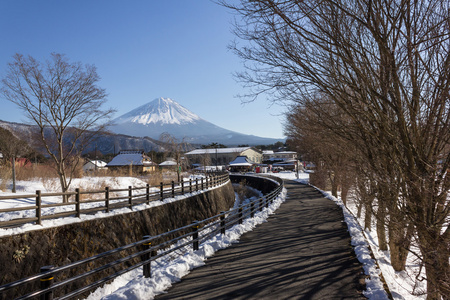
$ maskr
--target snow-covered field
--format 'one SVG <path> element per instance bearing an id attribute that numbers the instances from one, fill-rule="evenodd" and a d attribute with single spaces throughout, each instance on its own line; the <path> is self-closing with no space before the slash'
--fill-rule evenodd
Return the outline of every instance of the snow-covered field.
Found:
<path id="1" fill-rule="evenodd" d="M 36 179 L 32 181 L 17 181 L 17 193 L 13 193 L 0 191 L 0 196 L 11 196 L 19 198 L 12 200 L 0 200 L 0 209 L 23 207 L 31 206 L 35 205 L 35 198 L 30 198 L 20 197 L 20 195 L 27 195 L 34 194 L 36 190 L 40 190 L 44 193 L 53 193 L 58 192 L 58 183 L 57 179 L 46 179 L 45 181 Z M 60 218 L 56 219 L 42 220 L 42 226 L 31 223 L 12 228 L 0 228 L 0 236 L 18 234 L 27 231 L 40 229 L 50 227 L 60 226 L 65 224 L 82 222 L 86 220 L 101 218 L 131 212 L 129 208 L 113 209 L 109 213 L 103 212 L 97 212 L 96 214 L 88 215 L 81 214 L 81 218 L 71 217 Z M 146 186 L 146 182 L 134 177 L 86 177 L 79 179 L 74 179 L 71 186 L 80 188 L 83 190 L 97 190 L 101 187 L 107 186 L 111 189 L 124 189 L 129 186 L 138 187 L 142 187 Z M 133 206 L 133 211 L 143 210 L 155 206 L 164 204 L 197 194 L 202 191 L 189 193 L 173 198 L 166 198 L 163 202 L 159 201 L 150 202 L 150 204 L 144 204 Z M 5 221 L 20 218 L 35 217 L 35 210 L 26 210 L 22 211 L 10 212 L 0 214 L 0 221 Z M 73 205 L 43 208 L 42 215 L 50 215 L 61 212 L 68 211 L 73 211 L 75 208 L 75 203 L 71 204 Z M 42 205 L 48 204 L 61 203 L 61 197 L 42 197 Z M 105 204 L 100 203 L 87 203 L 81 204 L 81 209 L 87 209 Z M 112 197 L 126 196 L 128 191 L 116 192 L 110 196 Z M 185 180 L 194 179 L 202 175 L 196 175 L 191 177 L 186 176 Z M 159 189 L 152 188 L 149 192 L 159 191 Z M 114 203 L 113 199 L 110 203 Z"/>
<path id="2" fill-rule="evenodd" d="M 256 213 L 254 218 L 248 219 L 241 225 L 236 225 L 224 235 L 218 235 L 205 243 L 201 244 L 198 251 L 189 251 L 172 260 L 163 257 L 152 263 L 152 278 L 144 278 L 140 268 L 120 276 L 111 283 L 94 291 L 88 299 L 106 299 L 110 300 L 121 299 L 152 299 L 155 295 L 162 293 L 174 283 L 180 280 L 194 268 L 205 264 L 205 260 L 219 250 L 238 242 L 241 235 L 245 232 L 250 231 L 257 225 L 265 222 L 269 215 L 276 213 L 276 209 L 286 200 L 286 190 L 268 208 Z M 365 296 L 371 299 L 389 299 L 381 284 L 381 271 L 394 299 L 416 300 L 427 298 L 423 296 L 414 296 L 410 294 L 414 290 L 426 290 L 426 286 L 415 286 L 412 274 L 416 273 L 414 261 L 409 261 L 407 272 L 395 272 L 390 265 L 389 252 L 379 251 L 376 243 L 377 239 L 375 231 L 362 231 L 359 221 L 354 216 L 355 205 L 349 204 L 350 210 L 343 206 L 342 201 L 333 197 L 328 192 L 323 192 L 325 196 L 332 200 L 343 209 L 345 220 L 352 238 L 352 244 L 359 261 L 363 263 L 366 274 L 370 276 L 366 281 L 367 285 Z M 123 188 L 129 186 L 142 186 L 146 184 L 135 178 L 127 177 L 118 179 L 101 177 L 101 179 L 93 178 L 85 179 L 73 184 L 81 187 L 92 184 L 97 180 L 105 180 L 105 184 L 113 188 Z M 106 213 L 100 212 L 94 215 L 85 215 L 80 219 L 71 217 L 54 220 L 44 220 L 43 227 L 52 227 L 75 222 L 79 222 L 93 218 L 105 217 L 116 214 L 125 213 L 130 213 L 129 209 L 125 208 Z M 19 182 L 19 193 L 25 194 L 34 193 L 37 189 L 50 192 L 42 181 Z M 303 183 L 307 183 L 309 179 L 309 173 L 300 173 L 298 179 L 293 171 L 270 174 L 286 179 L 296 180 Z M 17 228 L 9 229 L 0 229 L 0 236 L 14 234 L 30 230 L 42 229 L 42 226 L 29 224 Z M 17 205 L 32 205 L 23 200 L 13 203 L 0 201 L 0 209 Z M 157 203 L 143 204 L 132 209 L 134 210 L 145 209 L 153 205 L 161 205 L 162 202 Z M 165 199 L 164 203 L 178 200 L 184 197 L 180 196 L 172 199 Z M 377 260 L 371 258 L 369 247 Z M 7 216 L 0 216 L 0 218 L 11 218 Z M 0 195 L 8 195 L 1 191 Z"/>

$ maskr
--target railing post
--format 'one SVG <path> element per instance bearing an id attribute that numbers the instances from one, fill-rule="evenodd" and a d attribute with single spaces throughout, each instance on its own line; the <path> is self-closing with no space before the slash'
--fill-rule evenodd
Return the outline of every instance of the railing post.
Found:
<path id="1" fill-rule="evenodd" d="M 132 209 L 132 186 L 129 186 L 128 189 L 128 196 L 129 208 Z"/>
<path id="2" fill-rule="evenodd" d="M 198 179 L 197 177 L 196 179 L 196 191 L 198 191 L 199 190 Z"/>
<path id="3" fill-rule="evenodd" d="M 184 195 L 184 180 L 181 180 L 180 184 L 181 182 L 181 194 Z"/>
<path id="4" fill-rule="evenodd" d="M 250 215 L 252 219 L 254 216 L 254 201 L 251 201 L 250 206 L 250 212 L 251 210 Z"/>
<path id="5" fill-rule="evenodd" d="M 268 208 L 269 206 L 269 200 L 265 197 L 264 196 L 265 202 L 265 207 Z"/>
<path id="6" fill-rule="evenodd" d="M 163 182 L 160 182 L 160 200 L 163 201 L 164 197 Z"/>
<path id="7" fill-rule="evenodd" d="M 171 185 L 172 191 L 172 197 L 175 197 L 175 183 L 172 179 Z"/>
<path id="8" fill-rule="evenodd" d="M 194 251 L 199 250 L 198 233 L 199 225 L 198 221 L 193 221 L 192 226 L 193 248 Z"/>
<path id="9" fill-rule="evenodd" d="M 105 187 L 105 200 L 106 212 L 109 212 L 110 211 L 109 204 L 110 196 L 109 191 L 109 187 Z"/>
<path id="10" fill-rule="evenodd" d="M 48 288 L 52 286 L 54 278 L 53 274 L 49 273 L 47 276 L 40 279 L 40 289 L 43 290 Z M 39 296 L 41 300 L 52 300 L 53 298 L 53 291 L 49 291 Z M 51 266 L 44 266 L 40 268 L 40 273 L 44 273 L 52 270 L 55 267 L 50 265 Z"/>
<path id="11" fill-rule="evenodd" d="M 225 234 L 226 229 L 225 226 L 226 226 L 225 223 L 225 215 L 223 211 L 221 212 L 219 213 L 221 213 L 220 220 L 221 234 Z"/>
<path id="12" fill-rule="evenodd" d="M 205 179 L 206 184 L 206 188 L 207 190 L 210 185 L 209 180 L 210 180 L 210 176 L 207 175 Z"/>
<path id="13" fill-rule="evenodd" d="M 147 182 L 146 187 L 146 199 L 148 205 L 150 202 L 150 186 Z"/>
<path id="14" fill-rule="evenodd" d="M 143 274 L 145 278 L 150 278 L 151 276 L 151 262 L 149 261 L 151 257 L 151 253 L 149 252 L 143 255 L 142 256 L 142 260 L 146 262 L 148 261 L 148 263 L 144 264 L 143 267 Z M 148 242 L 143 244 L 144 248 L 144 251 L 150 249 L 151 245 L 151 242 Z M 151 238 L 151 236 L 149 235 L 145 235 L 144 237 L 143 235 L 143 240 L 145 240 Z"/>
<path id="15" fill-rule="evenodd" d="M 80 218 L 81 214 L 80 196 L 80 189 L 78 188 L 75 189 L 76 195 L 75 194 L 76 208 L 76 217 Z"/>
<path id="16" fill-rule="evenodd" d="M 37 219 L 36 224 L 41 225 L 42 225 L 41 214 L 42 203 L 41 198 L 41 190 L 37 190 L 36 193 L 36 215 Z"/>
<path id="17" fill-rule="evenodd" d="M 190 188 L 189 189 L 191 193 L 192 191 L 192 180 L 190 177 L 189 182 L 189 184 Z"/>
<path id="18" fill-rule="evenodd" d="M 204 187 L 204 179 L 202 176 L 201 181 L 201 188 L 203 191 Z"/>
<path id="19" fill-rule="evenodd" d="M 241 207 L 239 207 L 239 211 L 238 216 L 239 220 L 239 224 L 242 224 L 243 222 L 243 218 L 242 220 L 243 216 L 243 208 Z"/>

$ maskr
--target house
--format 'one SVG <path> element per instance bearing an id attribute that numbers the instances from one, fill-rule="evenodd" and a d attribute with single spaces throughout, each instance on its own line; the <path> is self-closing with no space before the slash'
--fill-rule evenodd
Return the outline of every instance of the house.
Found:
<path id="1" fill-rule="evenodd" d="M 177 168 L 177 163 L 176 161 L 172 159 L 169 159 L 159 164 L 159 167 L 162 169 L 175 170 L 176 172 Z"/>
<path id="2" fill-rule="evenodd" d="M 270 169 L 274 171 L 277 170 L 297 170 L 298 167 L 302 167 L 297 158 L 297 153 L 293 151 L 282 151 L 278 152 L 270 151 L 263 151 L 263 160 L 264 164 L 268 165 Z"/>
<path id="3" fill-rule="evenodd" d="M 110 170 L 120 170 L 127 171 L 135 173 L 141 173 L 155 171 L 157 166 L 157 164 L 151 161 L 150 157 L 146 156 L 143 151 L 135 150 L 124 150 L 119 152 L 119 154 L 112 159 L 106 166 Z"/>
<path id="4" fill-rule="evenodd" d="M 267 151 L 263 151 L 263 162 L 268 164 L 278 162 L 294 161 L 297 160 L 297 153 L 293 151 L 284 151 L 276 152 L 269 150 Z"/>
<path id="5" fill-rule="evenodd" d="M 211 166 L 228 165 L 239 156 L 245 156 L 251 161 L 255 163 L 262 163 L 262 152 L 252 147 L 236 147 L 234 148 L 221 148 L 199 149 L 194 150 L 187 153 L 185 155 L 191 165 Z"/>
<path id="6" fill-rule="evenodd" d="M 230 172 L 246 172 L 253 171 L 254 167 L 256 163 L 250 160 L 245 156 L 239 156 L 229 163 L 229 168 Z"/>
<path id="7" fill-rule="evenodd" d="M 108 169 L 106 167 L 107 163 L 103 161 L 99 160 L 89 160 L 89 158 L 85 164 L 84 164 L 82 168 L 84 172 L 87 172 L 100 170 L 104 170 Z"/>

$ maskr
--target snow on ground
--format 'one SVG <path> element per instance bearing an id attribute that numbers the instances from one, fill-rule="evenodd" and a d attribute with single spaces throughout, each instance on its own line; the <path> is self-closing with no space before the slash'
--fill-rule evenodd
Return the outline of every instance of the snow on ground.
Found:
<path id="1" fill-rule="evenodd" d="M 205 260 L 219 250 L 238 242 L 242 234 L 253 229 L 256 225 L 266 221 L 269 215 L 274 213 L 277 208 L 286 200 L 286 189 L 282 193 L 269 208 L 264 208 L 262 212 L 257 212 L 254 218 L 245 220 L 242 225 L 236 225 L 224 235 L 219 234 L 201 245 L 198 251 L 187 251 L 175 259 L 170 260 L 165 256 L 152 263 L 152 278 L 143 278 L 142 273 L 142 267 L 127 273 L 117 278 L 111 283 L 93 292 L 88 299 L 92 300 L 101 299 L 109 300 L 124 299 L 151 299 L 156 295 L 163 292 L 193 269 L 205 264 Z M 326 197 L 333 201 L 342 208 L 355 251 L 359 260 L 363 265 L 366 275 L 370 276 L 366 281 L 367 289 L 364 294 L 370 299 L 389 299 L 381 284 L 381 270 L 394 299 L 413 300 L 424 299 L 425 296 L 412 296 L 411 291 L 417 292 L 427 290 L 423 283 L 417 285 L 412 274 L 416 274 L 416 265 L 413 260 L 408 260 L 408 268 L 406 272 L 396 272 L 392 269 L 388 252 L 378 251 L 376 231 L 363 231 L 360 226 L 361 222 L 353 216 L 356 208 L 353 204 L 349 204 L 349 210 L 344 206 L 341 200 L 332 197 L 330 193 L 322 191 Z M 53 220 L 43 220 L 43 226 L 29 224 L 11 229 L 0 229 L 0 236 L 20 233 L 25 231 L 57 226 L 69 223 L 80 222 L 93 218 L 106 217 L 111 215 L 131 212 L 127 207 L 107 213 L 100 212 L 94 215 L 84 215 L 81 219 L 72 217 Z M 112 188 L 123 188 L 129 186 L 142 186 L 146 184 L 135 178 L 124 177 L 119 180 L 112 178 L 107 179 L 88 178 L 87 182 L 94 184 L 96 180 L 106 180 L 106 184 Z M 19 193 L 26 194 L 33 193 L 38 189 L 51 192 L 44 182 L 38 180 L 31 182 L 19 182 Z M 309 183 L 309 173 L 280 172 L 271 174 L 280 178 L 294 180 L 304 183 Z M 34 199 L 21 199 L 13 203 L 0 201 L 0 208 L 4 208 L 19 205 L 34 205 Z M 132 211 L 149 208 L 154 205 L 162 205 L 159 200 L 148 205 L 144 204 L 134 207 Z M 165 199 L 164 203 L 178 200 L 186 196 L 179 196 L 171 199 Z M 87 185 L 86 181 L 79 181 L 78 186 L 82 187 Z M 377 262 L 370 255 L 369 246 L 376 258 Z M 9 194 L 0 192 L 1 196 Z M 49 199 L 48 204 L 55 200 Z M 72 185 L 77 186 L 76 181 Z M 5 217 L 3 213 L 0 219 Z"/>
<path id="2" fill-rule="evenodd" d="M 59 226 L 72 223 L 82 222 L 88 220 L 107 217 L 119 214 L 129 213 L 175 201 L 200 193 L 202 191 L 197 191 L 173 198 L 166 198 L 163 202 L 159 201 L 153 201 L 148 204 L 141 204 L 133 207 L 132 211 L 128 208 L 114 209 L 107 213 L 101 211 L 94 214 L 81 214 L 81 218 L 73 217 L 67 217 L 55 219 L 42 220 L 42 225 L 38 225 L 31 223 L 12 228 L 0 228 L 0 237 L 8 235 L 19 234 L 28 231 Z M 17 181 L 17 193 L 4 192 L 0 191 L 0 196 L 12 196 L 17 198 L 12 200 L 0 200 L 0 209 L 23 207 L 35 205 L 35 197 L 21 197 L 21 195 L 27 195 L 34 194 L 36 190 L 40 190 L 44 193 L 53 193 L 58 192 L 59 184 L 57 179 L 45 179 L 47 180 Z M 100 186 L 107 186 L 111 189 L 125 189 L 129 186 L 138 187 L 142 187 L 146 186 L 146 182 L 134 177 L 86 177 L 79 179 L 74 179 L 71 186 L 80 188 L 83 190 L 98 190 Z M 4 213 L 0 213 L 0 221 L 4 221 L 21 218 L 35 217 L 35 209 Z M 70 205 L 44 208 L 42 210 L 42 215 L 49 215 L 61 212 L 75 210 L 75 203 Z M 61 203 L 62 197 L 53 196 L 51 197 L 42 197 L 42 205 L 48 204 Z M 99 206 L 104 206 L 104 201 L 101 202 L 81 204 L 81 209 L 86 209 Z M 128 191 L 111 193 L 110 197 L 128 196 Z M 194 179 L 202 175 L 197 175 L 184 178 L 185 182 Z M 149 192 L 159 191 L 159 188 L 151 188 Z M 110 203 L 113 203 L 120 200 L 111 200 Z M 136 193 L 142 193 L 142 191 L 136 191 Z"/>

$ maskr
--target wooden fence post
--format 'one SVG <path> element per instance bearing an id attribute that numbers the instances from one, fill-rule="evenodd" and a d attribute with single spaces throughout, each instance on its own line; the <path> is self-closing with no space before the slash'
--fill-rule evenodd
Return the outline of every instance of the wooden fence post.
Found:
<path id="1" fill-rule="evenodd" d="M 172 179 L 171 185 L 172 191 L 172 197 L 175 197 L 175 183 Z"/>
<path id="2" fill-rule="evenodd" d="M 109 192 L 109 187 L 105 187 L 105 200 L 106 212 L 109 212 L 110 211 L 109 204 L 110 197 Z"/>
<path id="3" fill-rule="evenodd" d="M 128 189 L 128 196 L 129 208 L 132 209 L 132 186 L 129 186 Z"/>
<path id="4" fill-rule="evenodd" d="M 189 187 L 191 193 L 192 191 L 192 180 L 190 177 L 189 182 L 189 183 L 190 189 Z"/>
<path id="5" fill-rule="evenodd" d="M 184 194 L 185 193 L 184 190 L 184 180 L 183 180 L 179 183 L 181 183 L 181 193 Z"/>
<path id="6" fill-rule="evenodd" d="M 196 179 L 196 191 L 198 191 L 199 190 L 198 179 L 197 177 Z"/>
<path id="7" fill-rule="evenodd" d="M 42 225 L 41 214 L 42 205 L 41 194 L 41 190 L 37 190 L 36 193 L 36 215 L 37 219 L 36 224 L 41 225 Z"/>
<path id="8" fill-rule="evenodd" d="M 148 205 L 150 202 L 150 194 L 149 196 L 150 192 L 150 186 L 147 182 L 146 187 L 146 200 Z"/>
<path id="9" fill-rule="evenodd" d="M 76 217 L 80 218 L 81 216 L 81 209 L 80 200 L 81 202 L 80 195 L 80 189 L 78 188 L 75 189 L 76 195 L 75 194 L 76 208 Z"/>
<path id="10" fill-rule="evenodd" d="M 164 198 L 163 183 L 164 182 L 160 182 L 160 199 L 162 202 Z"/>
<path id="11" fill-rule="evenodd" d="M 201 181 L 201 188 L 203 191 L 204 187 L 204 179 L 202 176 Z"/>

